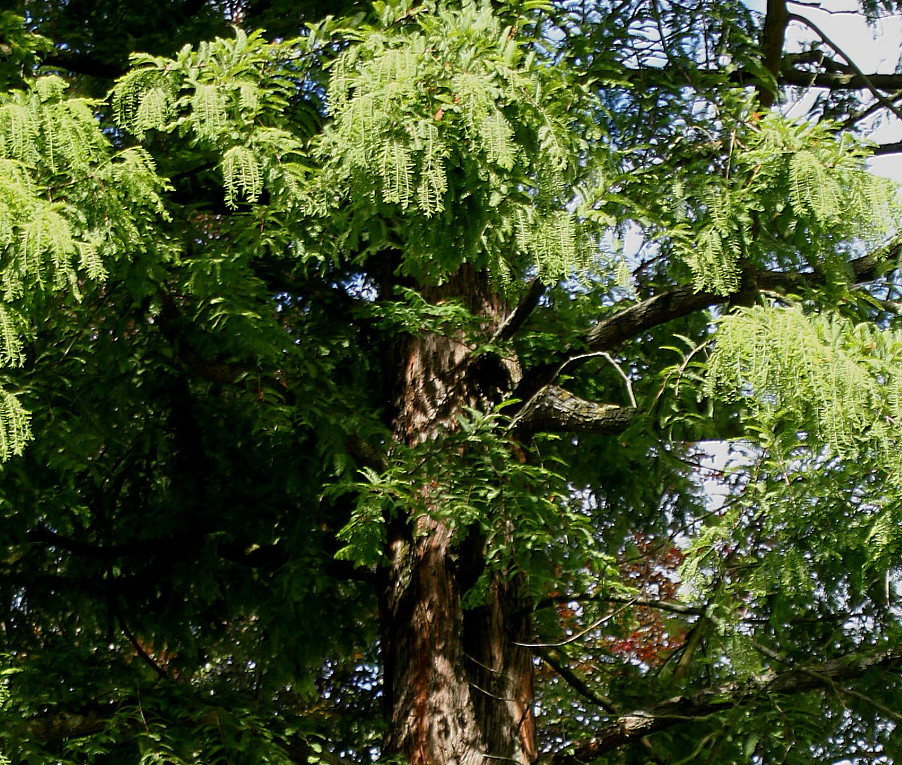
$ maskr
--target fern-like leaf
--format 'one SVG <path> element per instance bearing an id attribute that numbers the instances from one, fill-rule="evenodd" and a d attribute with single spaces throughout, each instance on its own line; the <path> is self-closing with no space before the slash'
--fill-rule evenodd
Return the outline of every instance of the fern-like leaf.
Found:
<path id="1" fill-rule="evenodd" d="M 0 461 L 7 461 L 11 456 L 20 455 L 31 437 L 31 432 L 28 414 L 14 395 L 5 389 L 0 388 Z"/>

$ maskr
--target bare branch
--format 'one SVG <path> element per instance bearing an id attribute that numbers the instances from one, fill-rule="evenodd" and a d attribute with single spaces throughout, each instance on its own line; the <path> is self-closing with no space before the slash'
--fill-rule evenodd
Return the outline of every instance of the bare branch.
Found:
<path id="1" fill-rule="evenodd" d="M 618 711 L 611 700 L 593 690 L 579 676 L 560 661 L 548 650 L 539 648 L 536 652 L 562 679 L 588 701 L 600 707 L 610 714 L 617 714 Z"/>
<path id="2" fill-rule="evenodd" d="M 565 594 L 548 597 L 536 602 L 535 609 L 541 609 L 571 603 L 599 602 L 617 604 L 624 604 L 664 611 L 670 613 L 696 617 L 705 615 L 705 608 L 689 605 L 673 601 L 667 601 L 639 598 L 628 598 L 624 596 L 604 595 L 569 595 Z"/>
<path id="3" fill-rule="evenodd" d="M 863 72 L 845 52 L 835 43 L 812 21 L 796 14 L 788 14 L 788 19 L 805 25 L 818 35 L 822 41 L 842 57 L 861 79 L 865 86 L 882 105 L 896 116 L 902 119 L 902 112 L 878 90 L 871 78 Z"/>
<path id="4" fill-rule="evenodd" d="M 902 644 L 875 653 L 851 655 L 818 664 L 813 664 L 781 671 L 768 670 L 743 681 L 735 681 L 704 689 L 688 696 L 676 696 L 648 707 L 621 715 L 602 726 L 593 738 L 576 746 L 572 753 L 561 752 L 546 759 L 544 765 L 582 765 L 603 754 L 622 747 L 652 733 L 666 729 L 686 720 L 696 720 L 717 712 L 756 702 L 761 699 L 832 687 L 835 682 L 856 679 L 869 670 L 877 668 L 888 669 L 902 662 Z"/>

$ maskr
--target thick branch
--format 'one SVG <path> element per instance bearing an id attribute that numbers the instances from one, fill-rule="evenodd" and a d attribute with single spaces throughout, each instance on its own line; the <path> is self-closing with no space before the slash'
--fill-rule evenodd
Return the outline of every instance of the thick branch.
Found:
<path id="1" fill-rule="evenodd" d="M 894 667 L 902 660 L 902 644 L 874 654 L 848 656 L 819 664 L 813 664 L 782 671 L 769 670 L 742 681 L 736 681 L 705 689 L 689 696 L 677 696 L 649 707 L 621 715 L 600 728 L 594 738 L 577 746 L 572 753 L 557 753 L 546 760 L 546 765 L 581 765 L 607 752 L 613 751 L 652 733 L 669 728 L 679 723 L 754 702 L 764 697 L 768 698 L 831 687 L 834 682 L 858 678 L 870 669 Z"/>
<path id="2" fill-rule="evenodd" d="M 22 730 L 27 738 L 46 744 L 91 736 L 101 732 L 106 728 L 117 710 L 113 705 L 106 708 L 82 713 L 61 712 L 31 719 L 22 724 Z M 299 763 L 309 763 L 314 753 L 305 740 L 298 738 L 293 741 L 275 740 L 277 744 L 291 761 Z M 202 714 L 199 719 L 185 720 L 186 725 L 218 725 L 218 710 L 211 710 Z M 316 758 L 330 765 L 352 765 L 349 761 L 327 752 L 319 752 Z M 124 735 L 132 731 L 119 731 Z"/>
<path id="3" fill-rule="evenodd" d="M 59 52 L 44 57 L 42 65 L 64 70 L 74 74 L 79 74 L 106 80 L 114 80 L 122 75 L 127 71 L 126 67 L 102 61 L 88 54 Z"/>
<path id="4" fill-rule="evenodd" d="M 47 743 L 84 737 L 102 732 L 116 708 L 111 707 L 106 710 L 81 713 L 60 712 L 52 715 L 34 718 L 26 722 L 24 726 L 28 738 Z"/>
<path id="5" fill-rule="evenodd" d="M 563 352 L 556 361 L 532 369 L 524 376 L 513 396 L 527 402 L 524 409 L 532 405 L 542 388 L 550 386 L 562 371 L 572 372 L 574 367 L 596 354 L 613 351 L 646 331 L 695 312 L 736 301 L 737 294 L 726 295 L 707 291 L 697 291 L 690 285 L 679 285 L 625 308 L 595 324 L 585 335 L 581 349 Z M 744 289 L 751 288 L 776 292 L 788 292 L 815 288 L 826 283 L 824 274 L 817 272 L 784 272 L 761 270 L 747 272 Z M 848 263 L 851 285 L 877 280 L 889 267 L 885 264 L 902 257 L 902 236 L 873 251 Z"/>
<path id="6" fill-rule="evenodd" d="M 895 143 L 881 144 L 875 147 L 873 151 L 874 155 L 884 155 L 898 153 L 902 153 L 902 142 L 893 142 Z"/>
<path id="7" fill-rule="evenodd" d="M 816 72 L 788 67 L 784 67 L 780 74 L 779 83 L 796 86 L 824 88 L 830 90 L 860 90 L 873 88 L 883 91 L 895 92 L 902 89 L 902 74 L 872 74 L 866 75 L 855 72 Z"/>
<path id="8" fill-rule="evenodd" d="M 548 385 L 537 393 L 522 411 L 515 421 L 515 426 L 518 432 L 532 433 L 537 432 L 583 432 L 610 435 L 621 434 L 640 412 L 639 408 L 592 402 L 578 397 L 561 387 L 553 385 Z"/>
<path id="9" fill-rule="evenodd" d="M 780 72 L 786 32 L 789 20 L 789 14 L 785 0 L 767 0 L 767 8 L 762 35 L 761 46 L 763 61 L 765 68 L 776 81 Z M 758 85 L 759 101 L 763 109 L 768 109 L 773 105 L 776 95 L 772 86 L 766 82 Z"/>
<path id="10" fill-rule="evenodd" d="M 504 342 L 513 337 L 538 305 L 541 297 L 545 289 L 545 285 L 536 277 L 530 285 L 529 289 L 515 309 L 505 320 L 492 339 L 492 344 Z"/>

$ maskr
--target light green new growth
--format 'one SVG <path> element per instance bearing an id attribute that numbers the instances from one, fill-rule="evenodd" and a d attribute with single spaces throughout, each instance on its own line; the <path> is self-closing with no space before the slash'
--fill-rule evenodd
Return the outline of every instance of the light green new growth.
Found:
<path id="1" fill-rule="evenodd" d="M 569 211 L 580 197 L 581 178 L 590 172 L 585 137 L 590 95 L 574 91 L 566 104 L 549 96 L 562 85 L 554 68 L 538 66 L 527 54 L 515 28 L 501 25 L 488 4 L 465 3 L 462 8 L 446 9 L 437 4 L 408 17 L 404 5 L 383 4 L 381 13 L 405 18 L 405 23 L 367 34 L 340 51 L 329 64 L 328 107 L 332 122 L 307 146 L 284 115 L 294 85 L 303 74 L 308 49 L 329 39 L 329 23 L 311 29 L 306 39 L 271 45 L 237 30 L 234 38 L 183 49 L 175 60 L 138 55 L 133 68 L 117 85 L 112 100 L 119 123 L 140 138 L 153 131 L 187 134 L 196 145 L 219 156 L 227 206 L 255 203 L 264 191 L 284 205 L 293 207 L 313 225 L 299 226 L 299 237 L 326 224 L 340 229 L 295 246 L 316 259 L 341 259 L 352 255 L 341 247 L 350 237 L 372 249 L 401 246 L 404 270 L 438 281 L 467 261 L 502 277 L 534 267 L 549 281 L 598 265 L 596 238 L 590 235 L 590 222 Z"/>
<path id="2" fill-rule="evenodd" d="M 794 124 L 772 114 L 758 123 L 743 123 L 729 136 L 736 148 L 720 176 L 684 193 L 682 180 L 678 182 L 680 201 L 687 201 L 689 223 L 676 238 L 677 249 L 693 271 L 696 288 L 726 295 L 738 289 L 742 266 L 814 270 L 840 278 L 843 260 L 854 243 L 876 244 L 895 228 L 899 219 L 898 197 L 892 181 L 869 174 L 865 162 L 867 152 L 846 135 L 836 136 L 828 125 Z"/>
<path id="3" fill-rule="evenodd" d="M 102 279 L 106 273 L 104 262 L 146 249 L 144 230 L 152 221 L 141 216 L 162 214 L 163 208 L 159 193 L 163 186 L 147 153 L 137 148 L 115 153 L 93 114 L 91 102 L 66 96 L 67 83 L 55 76 L 38 78 L 28 90 L 11 91 L 0 95 L 0 251 L 2 255 L 0 318 L 0 363 L 8 367 L 24 364 L 22 337 L 27 330 L 32 302 L 45 290 L 68 290 L 78 299 L 81 279 Z M 21 452 L 30 436 L 27 413 L 13 394 L 0 389 L 0 460 Z"/>
<path id="4" fill-rule="evenodd" d="M 289 131 L 280 127 L 293 85 L 292 78 L 273 78 L 273 68 L 296 57 L 296 51 L 288 44 L 266 44 L 258 34 L 249 35 L 236 29 L 235 39 L 203 43 L 195 50 L 187 45 L 174 60 L 142 54 L 133 56 L 133 67 L 117 84 L 113 92 L 112 102 L 118 123 L 141 140 L 152 131 L 188 133 L 199 147 L 219 154 L 226 204 L 233 209 L 242 203 L 253 204 L 265 189 L 272 194 L 284 193 L 296 203 L 300 199 L 299 184 L 309 169 L 300 159 L 306 153 L 303 143 Z"/>
<path id="5" fill-rule="evenodd" d="M 723 397 L 744 399 L 764 429 L 787 428 L 797 430 L 800 443 L 811 437 L 828 447 L 830 454 L 852 463 L 866 454 L 877 455 L 877 463 L 889 481 L 902 482 L 902 441 L 899 436 L 902 423 L 902 335 L 898 331 L 880 330 L 869 324 L 852 325 L 848 320 L 824 315 L 807 315 L 799 309 L 770 309 L 758 307 L 732 314 L 721 321 L 714 350 L 708 363 L 708 393 Z"/>
<path id="6" fill-rule="evenodd" d="M 415 245 L 405 252 L 404 269 L 423 277 L 439 280 L 466 259 L 501 276 L 528 267 L 537 267 L 542 278 L 551 281 L 589 267 L 596 255 L 595 240 L 586 234 L 584 222 L 565 210 L 577 199 L 585 145 L 574 138 L 573 121 L 581 119 L 583 93 L 574 92 L 571 110 L 553 111 L 560 103 L 545 96 L 557 86 L 553 69 L 538 66 L 524 51 L 514 29 L 502 26 L 487 4 L 466 3 L 452 10 L 433 3 L 413 21 L 367 37 L 365 42 L 350 46 L 332 65 L 328 101 L 333 121 L 324 134 L 317 153 L 323 166 L 319 205 L 327 215 L 338 205 L 369 218 L 373 205 L 388 206 L 382 217 L 403 220 L 404 233 Z M 447 199 L 455 194 L 454 214 Z"/>

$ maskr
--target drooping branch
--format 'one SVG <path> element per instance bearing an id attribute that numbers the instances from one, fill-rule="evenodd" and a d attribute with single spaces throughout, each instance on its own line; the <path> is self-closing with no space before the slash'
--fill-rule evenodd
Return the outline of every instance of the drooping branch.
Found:
<path id="1" fill-rule="evenodd" d="M 823 42 L 831 48 L 847 62 L 848 66 L 853 69 L 864 85 L 880 103 L 897 117 L 902 118 L 902 111 L 884 96 L 869 77 L 856 65 L 851 57 L 847 54 L 834 42 L 812 21 L 796 14 L 788 14 L 787 19 L 806 26 L 819 36 Z M 785 0 L 775 0 L 781 2 Z"/>
<path id="2" fill-rule="evenodd" d="M 88 54 L 59 51 L 43 58 L 42 65 L 63 70 L 75 74 L 88 76 L 104 80 L 114 80 L 124 74 L 128 70 L 125 66 L 106 62 Z"/>
<path id="3" fill-rule="evenodd" d="M 677 696 L 647 707 L 621 715 L 602 726 L 593 738 L 576 746 L 572 752 L 561 752 L 546 759 L 544 765 L 582 765 L 607 752 L 615 750 L 655 732 L 661 731 L 688 720 L 699 719 L 710 714 L 753 703 L 761 699 L 821 689 L 830 689 L 835 682 L 857 679 L 870 669 L 888 669 L 902 663 L 902 644 L 874 653 L 852 655 L 822 663 L 805 665 L 781 671 L 771 669 L 741 681 L 733 681 L 699 691 L 693 694 Z"/>

